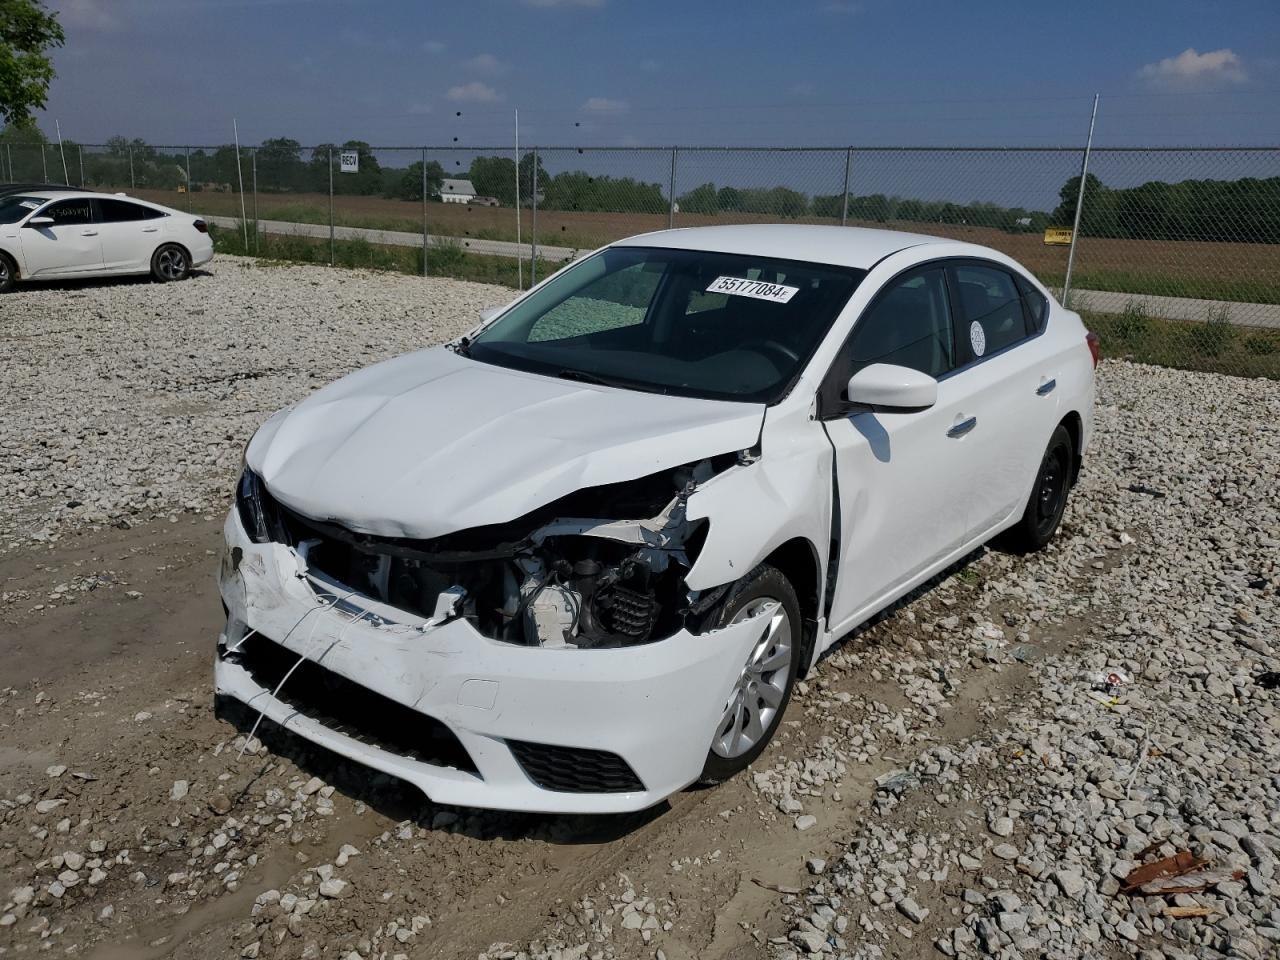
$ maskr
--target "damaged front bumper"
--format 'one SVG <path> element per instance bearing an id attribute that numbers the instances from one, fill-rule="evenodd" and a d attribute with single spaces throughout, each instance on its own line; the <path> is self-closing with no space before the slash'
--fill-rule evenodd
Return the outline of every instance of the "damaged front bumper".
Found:
<path id="1" fill-rule="evenodd" d="M 229 616 L 218 646 L 216 689 L 286 728 L 334 752 L 412 783 L 438 803 L 550 813 L 611 813 L 644 809 L 695 781 L 703 768 L 713 731 L 748 653 L 768 624 L 753 619 L 697 635 L 685 630 L 647 644 L 600 649 L 544 648 L 488 639 L 464 619 L 421 618 L 308 576 L 305 560 L 292 546 L 252 542 L 233 507 L 227 519 L 219 588 Z M 307 663 L 290 676 L 287 669 L 305 654 Z"/>

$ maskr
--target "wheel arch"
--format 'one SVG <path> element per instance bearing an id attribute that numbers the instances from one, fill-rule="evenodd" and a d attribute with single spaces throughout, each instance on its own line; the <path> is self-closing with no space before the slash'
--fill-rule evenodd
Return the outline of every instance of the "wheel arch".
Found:
<path id="1" fill-rule="evenodd" d="M 13 278 L 15 281 L 23 278 L 22 266 L 16 253 L 12 252 L 4 247 L 0 247 L 0 257 L 4 257 L 13 273 Z"/>
<path id="2" fill-rule="evenodd" d="M 1067 430 L 1072 443 L 1072 455 L 1073 459 L 1071 481 L 1073 486 L 1077 480 L 1082 466 L 1083 456 L 1083 419 L 1077 411 L 1071 409 L 1058 424 Z"/>
<path id="3" fill-rule="evenodd" d="M 772 550 L 762 562 L 775 568 L 786 577 L 795 591 L 800 605 L 802 621 L 802 637 L 800 653 L 800 677 L 806 674 L 812 661 L 819 627 L 822 574 L 818 551 L 810 541 L 803 537 L 793 537 Z"/>

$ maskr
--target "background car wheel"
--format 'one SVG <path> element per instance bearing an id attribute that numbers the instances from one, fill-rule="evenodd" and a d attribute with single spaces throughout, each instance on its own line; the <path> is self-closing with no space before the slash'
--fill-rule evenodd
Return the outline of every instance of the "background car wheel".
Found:
<path id="1" fill-rule="evenodd" d="M 16 265 L 12 259 L 4 253 L 0 253 L 0 293 L 4 293 L 9 291 L 15 286 L 17 275 L 17 270 Z"/>
<path id="2" fill-rule="evenodd" d="M 789 701 L 799 667 L 802 624 L 798 600 L 791 584 L 777 569 L 763 563 L 732 587 L 710 626 L 723 626 L 759 617 L 760 631 L 758 642 L 753 646 L 716 727 L 700 782 L 706 784 L 721 783 L 749 765 L 765 748 L 774 734 Z"/>
<path id="3" fill-rule="evenodd" d="M 175 244 L 167 244 L 157 249 L 152 259 L 151 269 L 153 277 L 157 280 L 163 282 L 171 282 L 185 279 L 190 271 L 190 260 L 185 250 Z"/>
<path id="4" fill-rule="evenodd" d="M 1074 460 L 1074 448 L 1070 435 L 1064 426 L 1059 425 L 1053 433 L 1037 473 L 1035 484 L 1021 520 L 1005 533 L 1002 545 L 1016 552 L 1033 552 L 1042 548 L 1053 538 L 1060 524 L 1070 487 Z"/>

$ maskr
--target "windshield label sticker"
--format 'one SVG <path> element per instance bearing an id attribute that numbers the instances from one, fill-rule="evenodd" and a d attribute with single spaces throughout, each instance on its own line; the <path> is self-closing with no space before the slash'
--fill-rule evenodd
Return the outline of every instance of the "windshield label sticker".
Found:
<path id="1" fill-rule="evenodd" d="M 986 348 L 985 332 L 979 321 L 975 321 L 970 324 L 969 332 L 971 345 L 973 352 L 976 357 L 980 357 L 984 355 Z"/>
<path id="2" fill-rule="evenodd" d="M 29 200 L 23 200 L 18 205 L 24 208 L 33 210 L 38 208 L 42 205 L 43 201 Z"/>
<path id="3" fill-rule="evenodd" d="M 799 291 L 798 287 L 763 282 L 734 277 L 720 276 L 706 288 L 706 293 L 721 293 L 747 297 L 785 304 Z"/>

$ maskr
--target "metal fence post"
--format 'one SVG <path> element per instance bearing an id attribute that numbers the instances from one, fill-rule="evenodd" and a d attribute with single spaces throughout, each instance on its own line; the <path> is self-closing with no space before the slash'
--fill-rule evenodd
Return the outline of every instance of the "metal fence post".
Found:
<path id="1" fill-rule="evenodd" d="M 128 146 L 128 154 L 131 185 L 131 189 L 136 190 L 136 182 L 134 169 L 132 145 Z"/>
<path id="2" fill-rule="evenodd" d="M 14 182 L 16 178 L 15 179 L 12 157 L 11 145 L 6 143 L 6 153 L 8 161 L 9 171 L 9 178 L 10 182 Z"/>
<path id="3" fill-rule="evenodd" d="M 426 227 L 426 147 L 422 147 L 422 276 L 426 276 L 426 249 L 429 245 L 428 232 L 428 227 Z"/>
<path id="4" fill-rule="evenodd" d="M 255 253 L 260 253 L 260 242 L 261 228 L 259 216 L 258 201 L 258 188 L 256 164 L 256 158 L 257 148 L 252 148 L 251 153 L 251 173 L 255 227 L 254 242 Z"/>
<path id="5" fill-rule="evenodd" d="M 844 169 L 842 200 L 841 226 L 847 225 L 849 201 L 850 181 L 851 169 L 852 149 L 851 147 L 846 150 L 846 161 Z"/>
<path id="6" fill-rule="evenodd" d="M 47 184 L 49 182 L 47 168 L 47 161 L 45 148 L 45 144 L 41 142 L 42 170 L 43 168 L 43 182 Z"/>
<path id="7" fill-rule="evenodd" d="M 1067 264 L 1062 294 L 1062 302 L 1064 306 L 1068 304 L 1074 262 L 1082 219 L 1082 213 L 1085 200 L 1085 188 L 1087 180 L 1088 166 L 1097 111 L 1099 95 L 1095 93 L 1085 148 L 1083 153 L 1078 194 Z"/>
<path id="8" fill-rule="evenodd" d="M 677 157 L 677 148 L 673 146 L 671 154 L 669 189 L 669 212 L 668 225 L 669 229 L 674 227 L 674 221 L 676 210 L 676 198 L 675 189 Z"/>
<path id="9" fill-rule="evenodd" d="M 532 196 L 531 257 L 531 287 L 536 285 L 537 281 L 537 223 L 538 201 L 538 155 L 537 148 L 533 147 L 532 154 L 531 192 Z"/>
<path id="10" fill-rule="evenodd" d="M 80 184 L 81 188 L 85 187 L 85 175 L 83 155 L 83 145 L 77 145 L 79 158 Z"/>
<path id="11" fill-rule="evenodd" d="M 328 152 L 329 196 L 329 217 L 331 266 L 335 265 L 336 261 L 335 236 L 334 213 L 334 190 L 333 167 L 333 150 L 329 147 Z"/>
<path id="12" fill-rule="evenodd" d="M 191 160 L 191 150 L 189 145 L 185 147 L 186 167 L 185 173 L 186 177 L 186 195 L 187 211 L 190 212 L 193 206 L 192 189 Z"/>

